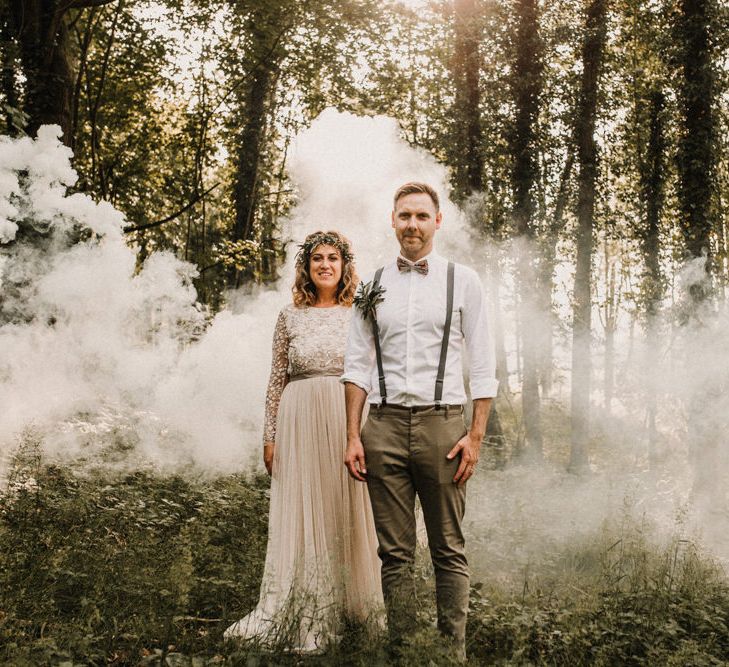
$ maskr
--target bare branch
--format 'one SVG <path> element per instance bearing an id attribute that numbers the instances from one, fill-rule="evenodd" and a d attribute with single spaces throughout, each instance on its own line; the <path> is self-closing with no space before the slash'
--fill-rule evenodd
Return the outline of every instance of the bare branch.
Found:
<path id="1" fill-rule="evenodd" d="M 97 122 L 98 112 L 105 83 L 111 51 L 115 41 L 115 35 L 119 18 L 123 10 L 124 0 L 119 0 L 112 24 L 110 36 L 105 50 L 97 93 L 93 106 L 90 112 L 90 116 L 92 135 L 92 143 L 98 143 L 99 139 Z M 104 198 L 107 194 L 106 181 L 106 176 L 103 170 L 103 162 L 99 159 L 99 182 L 102 189 L 101 193 Z M 87 75 L 86 79 L 89 80 Z"/>
<path id="2" fill-rule="evenodd" d="M 254 59 L 247 72 L 220 97 L 208 114 L 208 118 L 212 117 L 217 111 L 235 91 L 255 75 L 257 69 L 261 66 L 267 67 L 266 63 L 275 52 L 287 31 L 292 27 L 293 23 L 289 22 L 283 26 L 276 36 L 273 43 L 266 53 L 258 58 Z"/>
<path id="3" fill-rule="evenodd" d="M 123 228 L 123 233 L 131 233 L 141 231 L 160 226 L 177 218 L 188 210 L 221 184 L 217 183 L 202 193 L 196 195 L 181 209 L 167 217 L 157 221 L 140 225 L 130 225 Z"/>
<path id="4" fill-rule="evenodd" d="M 208 265 L 200 269 L 200 274 L 202 274 L 208 271 L 208 270 L 216 268 L 224 265 L 224 263 L 221 259 L 221 261 L 216 262 L 213 264 Z"/>
<path id="5" fill-rule="evenodd" d="M 69 8 L 74 9 L 80 9 L 94 7 L 98 7 L 106 5 L 116 1 L 117 0 L 73 0 L 68 6 Z"/>
<path id="6" fill-rule="evenodd" d="M 79 62 L 77 76 L 72 100 L 73 102 L 73 119 L 71 137 L 73 144 L 77 136 L 79 116 L 79 102 L 83 79 L 87 66 L 87 57 L 92 38 L 97 22 L 96 18 L 97 10 L 93 8 L 89 16 L 89 20 L 83 37 L 74 21 L 73 27 L 79 46 L 79 54 L 78 58 Z"/>
<path id="7" fill-rule="evenodd" d="M 266 193 L 261 193 L 259 196 L 263 198 L 264 197 L 278 196 L 278 195 L 291 193 L 295 191 L 292 189 L 281 189 L 281 190 L 265 192 Z"/>

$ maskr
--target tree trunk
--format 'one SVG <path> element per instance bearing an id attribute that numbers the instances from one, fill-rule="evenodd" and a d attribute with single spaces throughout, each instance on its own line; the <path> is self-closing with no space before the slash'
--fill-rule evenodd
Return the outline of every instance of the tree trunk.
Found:
<path id="1" fill-rule="evenodd" d="M 538 374 L 542 398 L 551 394 L 554 379 L 553 374 L 554 367 L 553 350 L 553 317 L 552 312 L 553 280 L 556 261 L 556 248 L 564 223 L 564 213 L 567 206 L 570 181 L 574 164 L 574 147 L 570 145 L 560 179 L 560 183 L 550 224 L 540 245 L 541 250 L 538 263 L 537 288 L 537 297 L 544 324 L 539 331 L 538 362 Z"/>
<path id="2" fill-rule="evenodd" d="M 656 89 L 651 93 L 649 101 L 649 133 L 646 156 L 641 165 L 641 197 L 645 214 L 645 226 L 640 238 L 645 271 L 643 290 L 645 297 L 645 327 L 647 342 L 647 399 L 646 404 L 648 427 L 648 456 L 650 468 L 655 468 L 657 461 L 657 433 L 656 424 L 657 400 L 656 371 L 659 359 L 658 353 L 659 327 L 660 306 L 664 291 L 664 281 L 660 264 L 660 223 L 665 193 L 665 120 L 664 116 L 665 96 L 661 90 Z"/>
<path id="3" fill-rule="evenodd" d="M 715 80 L 710 31 L 712 0 L 680 0 L 676 28 L 681 74 L 679 102 L 682 130 L 678 151 L 678 194 L 680 213 L 680 224 L 689 260 L 706 256 L 705 279 L 695 282 L 689 286 L 689 295 L 694 306 L 699 306 L 710 294 L 711 255 L 710 236 L 712 228 L 712 210 L 713 180 L 715 173 L 715 147 L 716 131 L 713 107 L 715 96 Z"/>
<path id="4" fill-rule="evenodd" d="M 717 199 L 718 208 L 715 227 L 716 237 L 716 253 L 713 264 L 714 275 L 718 283 L 716 293 L 716 297 L 722 305 L 726 303 L 727 271 L 727 249 L 726 226 L 725 222 L 726 218 L 726 212 L 722 202 L 721 189 L 720 189 Z"/>
<path id="5" fill-rule="evenodd" d="M 615 326 L 611 321 L 607 327 L 605 333 L 604 364 L 604 402 L 605 416 L 610 417 L 612 410 L 612 402 L 614 394 L 614 375 L 615 353 Z"/>
<path id="6" fill-rule="evenodd" d="M 488 262 L 489 284 L 494 316 L 493 327 L 496 363 L 496 377 L 499 383 L 497 396 L 493 402 L 485 436 L 487 444 L 491 450 L 499 468 L 504 467 L 506 460 L 506 443 L 499 413 L 499 398 L 509 394 L 509 383 L 507 358 L 504 340 L 504 333 L 501 309 L 501 276 L 498 261 L 497 252 L 490 252 L 491 257 Z"/>
<path id="7" fill-rule="evenodd" d="M 455 109 L 458 119 L 455 125 L 457 135 L 456 142 L 459 147 L 458 153 L 463 159 L 454 164 L 454 180 L 458 197 L 463 198 L 482 189 L 484 165 L 482 142 L 480 99 L 480 62 L 479 49 L 481 38 L 480 14 L 476 0 L 454 0 L 455 18 L 455 40 L 453 62 L 455 89 Z"/>
<path id="8" fill-rule="evenodd" d="M 553 352 L 553 315 L 552 310 L 553 278 L 556 255 L 546 253 L 555 246 L 550 243 L 548 247 L 543 250 L 539 262 L 536 284 L 537 291 L 536 295 L 538 311 L 542 319 L 537 332 L 537 375 L 541 398 L 548 398 L 551 394 L 554 381 L 553 368 L 554 363 Z"/>
<path id="9" fill-rule="evenodd" d="M 258 198 L 258 183 L 260 159 L 268 118 L 268 105 L 272 91 L 272 84 L 277 78 L 267 65 L 261 64 L 257 68 L 247 89 L 244 107 L 245 118 L 239 135 L 236 176 L 234 189 L 236 218 L 233 233 L 233 241 L 252 239 L 255 211 Z"/>
<path id="10" fill-rule="evenodd" d="M 93 166 L 92 175 L 96 179 L 97 191 L 103 199 L 109 199 L 111 193 L 111 200 L 113 204 L 113 195 L 110 181 L 111 171 L 100 155 L 102 144 L 102 129 L 99 124 L 99 112 L 106 83 L 108 69 L 113 47 L 115 43 L 117 26 L 123 10 L 124 0 L 118 0 L 117 7 L 112 22 L 104 50 L 101 69 L 96 91 L 91 96 L 91 81 L 87 75 L 87 89 L 89 96 L 88 122 L 90 127 L 90 146 Z"/>
<path id="11" fill-rule="evenodd" d="M 268 126 L 274 112 L 274 101 L 281 64 L 286 54 L 286 40 L 295 20 L 293 3 L 285 2 L 261 3 L 244 18 L 242 29 L 246 32 L 248 45 L 241 66 L 246 69 L 242 84 L 236 84 L 237 124 L 240 129 L 236 133 L 234 150 L 236 170 L 233 189 L 235 209 L 235 218 L 230 241 L 256 240 L 259 236 L 256 217 L 259 205 L 261 164 L 266 146 Z M 236 288 L 245 280 L 252 277 L 256 267 L 251 267 L 250 273 L 243 274 L 234 268 L 229 269 L 228 282 Z"/>
<path id="12" fill-rule="evenodd" d="M 455 40 L 452 64 L 455 90 L 455 113 L 458 121 L 454 123 L 458 160 L 452 165 L 456 198 L 463 200 L 473 193 L 481 191 L 483 184 L 484 160 L 481 122 L 480 77 L 481 66 L 479 52 L 482 35 L 481 17 L 476 0 L 454 0 L 454 20 Z M 489 418 L 486 439 L 488 445 L 502 466 L 504 457 L 504 439 L 496 399 Z M 494 311 L 500 322 L 499 283 L 492 281 L 491 286 L 495 293 Z M 508 382 L 499 386 L 499 395 L 508 390 Z M 485 222 L 481 222 L 480 233 L 487 233 Z M 498 330 L 499 321 L 496 325 L 497 351 L 499 334 L 504 332 Z M 493 252 L 491 266 L 498 262 L 498 257 Z M 498 282 L 498 270 L 490 276 Z"/>
<path id="13" fill-rule="evenodd" d="M 2 70 L 1 80 L 2 94 L 5 106 L 5 132 L 13 136 L 17 134 L 18 128 L 18 121 L 12 109 L 19 110 L 19 103 L 17 83 L 17 46 L 12 34 L 10 9 L 7 4 L 3 4 L 0 14 L 0 45 L 2 60 L 1 66 Z"/>
<path id="14" fill-rule="evenodd" d="M 578 181 L 576 264 L 573 303 L 573 334 L 571 400 L 571 439 L 570 470 L 579 471 L 587 467 L 587 455 L 586 448 L 589 436 L 591 374 L 590 344 L 591 340 L 591 272 L 598 154 L 595 136 L 598 84 L 601 70 L 606 39 L 607 8 L 608 0 L 590 0 L 587 10 L 582 53 L 583 66 L 576 122 L 579 172 Z"/>
<path id="15" fill-rule="evenodd" d="M 499 383 L 499 392 L 510 392 L 508 361 L 504 336 L 504 327 L 501 306 L 501 273 L 497 259 L 495 256 L 489 265 L 489 282 L 491 289 L 491 294 L 494 305 L 494 337 L 496 364 L 496 377 Z"/>
<path id="16" fill-rule="evenodd" d="M 543 319 L 536 296 L 537 278 L 536 267 L 537 259 L 536 236 L 534 217 L 534 191 L 537 183 L 538 169 L 537 154 L 538 148 L 537 127 L 542 81 L 541 45 L 538 31 L 537 0 L 518 0 L 516 4 L 517 18 L 516 53 L 511 83 L 516 107 L 516 118 L 511 140 L 511 149 L 514 161 L 512 169 L 513 213 L 517 237 L 521 243 L 517 275 L 519 299 L 518 314 L 523 343 L 522 355 L 523 371 L 522 394 L 522 408 L 525 437 L 524 453 L 528 458 L 542 459 L 543 451 L 540 417 L 540 403 L 538 373 L 539 330 L 543 325 Z"/>
<path id="17" fill-rule="evenodd" d="M 71 63 L 71 47 L 66 17 L 70 3 L 56 0 L 42 0 L 33 3 L 20 0 L 12 0 L 10 6 L 11 30 L 18 43 L 20 60 L 26 81 L 23 111 L 28 117 L 27 133 L 34 136 L 42 124 L 58 124 L 63 132 L 62 139 L 67 145 L 71 144 L 73 105 L 72 101 L 75 79 Z"/>
<path id="18" fill-rule="evenodd" d="M 679 0 L 676 27 L 676 39 L 681 77 L 678 97 L 681 125 L 678 153 L 678 195 L 680 214 L 680 225 L 684 240 L 687 259 L 703 259 L 703 272 L 688 287 L 689 307 L 686 324 L 698 327 L 704 326 L 700 312 L 712 294 L 711 233 L 714 225 L 713 212 L 714 178 L 716 174 L 716 121 L 713 109 L 716 97 L 715 75 L 712 44 L 713 16 L 716 6 L 712 0 Z M 694 474 L 693 495 L 712 507 L 723 500 L 714 478 L 719 463 L 719 446 L 723 442 L 726 428 L 717 412 L 716 397 L 724 393 L 723 378 L 707 374 L 707 378 L 689 400 L 687 432 Z M 689 368 L 705 367 L 707 360 L 696 346 L 689 345 L 685 362 Z"/>
<path id="19" fill-rule="evenodd" d="M 618 284 L 616 276 L 616 261 L 607 237 L 604 244 L 605 264 L 605 283 L 606 291 L 604 309 L 604 327 L 605 333 L 603 387 L 605 416 L 609 419 L 612 409 L 612 402 L 614 394 L 615 337 L 618 315 L 620 304 L 621 288 Z"/>

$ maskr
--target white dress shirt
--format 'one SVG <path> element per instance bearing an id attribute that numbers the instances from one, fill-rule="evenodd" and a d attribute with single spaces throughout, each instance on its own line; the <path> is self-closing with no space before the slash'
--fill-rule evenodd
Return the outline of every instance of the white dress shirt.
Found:
<path id="1" fill-rule="evenodd" d="M 429 267 L 428 275 L 422 275 L 416 271 L 400 272 L 394 260 L 384 267 L 380 282 L 385 289 L 384 300 L 376 306 L 388 404 L 412 406 L 433 404 L 446 314 L 447 296 L 447 260 L 432 252 L 427 256 Z M 465 345 L 468 360 L 467 369 L 472 399 L 495 397 L 498 383 L 495 377 L 495 357 L 487 317 L 486 301 L 481 282 L 475 271 L 463 265 L 455 264 L 453 312 L 441 404 L 463 404 L 466 400 L 462 354 Z M 354 305 L 349 331 L 341 381 L 354 383 L 369 393 L 368 401 L 377 404 L 381 401 L 372 324 Z M 372 272 L 365 279 L 365 283 L 374 279 Z"/>

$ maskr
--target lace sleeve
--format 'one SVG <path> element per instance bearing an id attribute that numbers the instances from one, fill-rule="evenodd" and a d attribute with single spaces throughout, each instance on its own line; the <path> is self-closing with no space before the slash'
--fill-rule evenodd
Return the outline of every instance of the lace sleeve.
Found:
<path id="1" fill-rule="evenodd" d="M 271 442 L 275 441 L 277 414 L 282 392 L 288 380 L 288 358 L 289 338 L 286 326 L 284 311 L 281 311 L 276 322 L 273 339 L 271 369 L 266 396 L 264 431 L 264 442 Z"/>

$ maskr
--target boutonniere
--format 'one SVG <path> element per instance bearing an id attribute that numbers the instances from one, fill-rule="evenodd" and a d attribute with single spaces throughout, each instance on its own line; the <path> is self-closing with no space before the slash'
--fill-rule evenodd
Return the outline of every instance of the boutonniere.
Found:
<path id="1" fill-rule="evenodd" d="M 369 320 L 376 321 L 376 306 L 384 300 L 384 294 L 386 290 L 381 284 L 373 285 L 373 281 L 366 283 L 360 282 L 355 296 L 353 302 L 356 308 L 360 310 L 364 319 Z"/>

